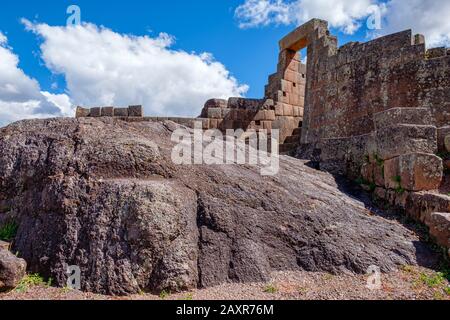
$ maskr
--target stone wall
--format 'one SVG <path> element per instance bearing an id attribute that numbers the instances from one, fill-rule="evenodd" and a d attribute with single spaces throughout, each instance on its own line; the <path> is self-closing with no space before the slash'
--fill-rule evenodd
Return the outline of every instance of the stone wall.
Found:
<path id="1" fill-rule="evenodd" d="M 76 110 L 76 118 L 87 117 L 110 117 L 129 118 L 127 117 L 134 118 L 143 118 L 143 109 L 141 105 L 137 105 L 135 106 L 130 106 L 126 108 L 121 108 L 109 106 L 107 107 L 103 107 L 85 108 L 78 106 Z"/>
<path id="2" fill-rule="evenodd" d="M 450 50 L 443 48 L 426 50 L 424 37 L 420 35 L 412 36 L 411 31 L 400 32 L 365 43 L 349 43 L 341 47 L 337 47 L 337 38 L 330 35 L 326 21 L 313 20 L 290 34 L 280 42 L 280 47 L 307 47 L 308 52 L 304 115 L 301 142 L 297 155 L 315 160 L 321 169 L 346 176 L 359 182 L 364 189 L 373 192 L 375 199 L 404 210 L 410 216 L 426 224 L 430 229 L 431 234 L 443 247 L 450 248 L 450 175 L 450 149 L 446 149 L 445 140 L 450 138 Z"/>
<path id="3" fill-rule="evenodd" d="M 229 100 L 213 99 L 206 102 L 200 117 L 209 119 L 209 128 L 224 130 L 230 129 L 257 130 L 266 130 L 270 133 L 274 129 L 279 130 L 280 146 L 280 151 L 284 153 L 290 151 L 295 148 L 300 140 L 305 98 L 306 72 L 306 65 L 301 63 L 300 56 L 296 51 L 286 49 L 280 51 L 277 67 L 277 72 L 269 76 L 268 83 L 265 88 L 265 95 L 264 99 L 230 98 Z"/>

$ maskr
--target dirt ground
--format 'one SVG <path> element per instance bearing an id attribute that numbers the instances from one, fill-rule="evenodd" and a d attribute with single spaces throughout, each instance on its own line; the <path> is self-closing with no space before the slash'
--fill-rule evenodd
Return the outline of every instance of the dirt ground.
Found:
<path id="1" fill-rule="evenodd" d="M 371 289 L 367 288 L 369 276 L 346 275 L 336 276 L 324 273 L 300 272 L 278 272 L 273 274 L 273 280 L 269 283 L 239 284 L 226 284 L 212 288 L 195 290 L 188 292 L 173 294 L 164 291 L 159 296 L 145 293 L 124 297 L 114 297 L 82 292 L 63 288 L 56 288 L 43 284 L 22 286 L 8 293 L 0 294 L 0 300 L 158 300 L 162 299 L 169 300 L 301 300 L 450 300 L 450 284 L 445 273 L 439 272 L 422 267 L 404 266 L 397 271 L 387 274 L 382 274 L 380 279 L 381 287 L 377 289 Z"/>

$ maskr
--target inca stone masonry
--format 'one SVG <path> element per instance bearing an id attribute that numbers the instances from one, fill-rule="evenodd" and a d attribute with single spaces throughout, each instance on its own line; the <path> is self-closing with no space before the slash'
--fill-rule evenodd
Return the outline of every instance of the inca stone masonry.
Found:
<path id="1" fill-rule="evenodd" d="M 280 51 L 277 71 L 269 77 L 264 99 L 231 98 L 227 100 L 214 99 L 207 101 L 198 119 L 143 117 L 141 106 L 134 106 L 123 109 L 110 107 L 87 109 L 77 108 L 77 117 L 113 116 L 129 121 L 154 121 L 171 120 L 191 127 L 194 121 L 201 121 L 204 129 L 231 129 L 280 130 L 280 152 L 312 160 L 323 170 L 346 176 L 356 181 L 379 201 L 402 210 L 411 217 L 427 225 L 435 241 L 450 253 L 450 49 L 440 48 L 426 49 L 424 36 L 412 34 L 411 30 L 390 35 L 365 43 L 352 42 L 338 48 L 336 37 L 330 34 L 327 21 L 313 19 L 290 33 L 279 42 Z M 302 64 L 298 51 L 307 47 L 307 65 Z"/>

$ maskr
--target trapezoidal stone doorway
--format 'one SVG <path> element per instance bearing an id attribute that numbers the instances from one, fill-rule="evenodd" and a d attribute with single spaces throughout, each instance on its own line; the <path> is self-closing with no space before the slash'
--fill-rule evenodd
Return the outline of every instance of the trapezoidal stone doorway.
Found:
<path id="1" fill-rule="evenodd" d="M 279 45 L 280 49 L 277 68 L 277 72 L 269 77 L 269 83 L 265 89 L 265 95 L 267 99 L 272 99 L 275 104 L 275 110 L 276 120 L 272 123 L 272 128 L 280 130 L 280 152 L 285 153 L 295 149 L 301 141 L 302 129 L 308 98 L 308 70 L 307 65 L 301 62 L 300 50 L 308 48 L 308 60 L 313 50 L 309 45 L 321 36 L 321 33 L 328 31 L 328 26 L 326 21 L 314 19 L 296 29 L 280 40 Z"/>

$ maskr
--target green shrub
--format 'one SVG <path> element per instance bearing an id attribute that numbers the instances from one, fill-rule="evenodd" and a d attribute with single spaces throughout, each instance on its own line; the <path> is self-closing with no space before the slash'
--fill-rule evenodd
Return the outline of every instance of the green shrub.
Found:
<path id="1" fill-rule="evenodd" d="M 17 233 L 18 227 L 18 226 L 15 222 L 11 221 L 0 227 L 0 240 L 8 242 L 14 239 Z"/>
<path id="2" fill-rule="evenodd" d="M 45 282 L 43 278 L 38 274 L 29 274 L 24 277 L 20 282 L 16 288 L 16 291 L 21 292 L 25 292 L 30 288 L 34 286 L 46 285 L 45 284 Z"/>
<path id="3" fill-rule="evenodd" d="M 270 284 L 268 285 L 264 288 L 264 292 L 267 293 L 274 294 L 278 292 L 278 289 L 273 285 Z"/>
<path id="4" fill-rule="evenodd" d="M 442 284 L 445 280 L 444 274 L 442 272 L 438 272 L 433 275 L 429 276 L 423 273 L 421 273 L 420 278 L 421 282 L 428 286 L 428 287 L 433 288 L 438 286 Z"/>
<path id="5" fill-rule="evenodd" d="M 159 296 L 160 298 L 161 299 L 163 300 L 167 298 L 171 295 L 171 293 L 165 290 L 163 290 L 163 292 L 162 290 Z"/>

